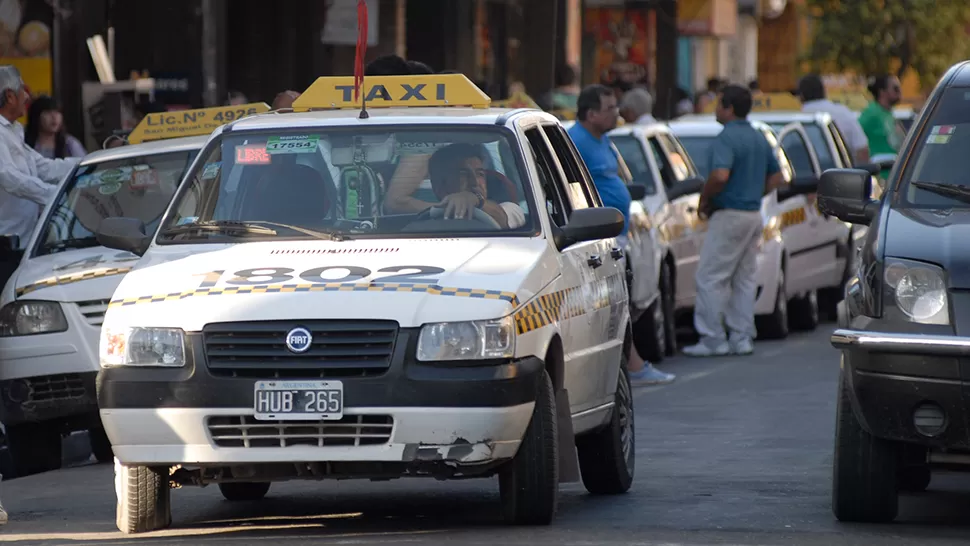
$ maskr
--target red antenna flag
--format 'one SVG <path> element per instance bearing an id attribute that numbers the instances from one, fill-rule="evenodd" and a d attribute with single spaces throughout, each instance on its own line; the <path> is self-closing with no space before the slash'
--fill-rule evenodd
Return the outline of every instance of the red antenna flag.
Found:
<path id="1" fill-rule="evenodd" d="M 354 75 L 355 97 L 355 101 L 359 99 L 364 76 L 366 52 L 368 41 L 368 12 L 367 5 L 365 0 L 358 0 L 357 13 L 358 11 L 358 35 L 356 47 L 355 68 Z"/>

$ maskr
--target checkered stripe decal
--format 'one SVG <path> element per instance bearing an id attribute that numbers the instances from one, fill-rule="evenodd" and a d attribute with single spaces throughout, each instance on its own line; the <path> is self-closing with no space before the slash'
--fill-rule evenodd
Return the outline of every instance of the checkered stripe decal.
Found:
<path id="1" fill-rule="evenodd" d="M 586 294 L 583 286 L 573 287 L 538 296 L 515 313 L 514 318 L 518 334 L 524 334 L 556 322 L 573 318 L 607 307 L 616 307 L 627 300 L 627 287 L 622 275 L 618 274 L 590 284 Z"/>
<path id="2" fill-rule="evenodd" d="M 435 295 L 508 301 L 515 308 L 518 304 L 515 293 L 493 290 L 443 287 L 431 284 L 389 283 L 322 283 L 318 284 L 288 284 L 241 286 L 234 286 L 223 288 L 203 288 L 186 291 L 112 300 L 107 308 L 120 307 L 141 304 L 181 300 L 194 297 L 245 294 L 291 293 L 314 292 L 408 292 L 425 293 Z"/>
<path id="3" fill-rule="evenodd" d="M 68 284 L 97 278 L 125 274 L 129 272 L 132 268 L 106 268 L 104 269 L 92 270 L 74 274 L 55 277 L 43 280 L 21 287 L 16 290 L 17 297 L 19 297 L 39 289 Z"/>

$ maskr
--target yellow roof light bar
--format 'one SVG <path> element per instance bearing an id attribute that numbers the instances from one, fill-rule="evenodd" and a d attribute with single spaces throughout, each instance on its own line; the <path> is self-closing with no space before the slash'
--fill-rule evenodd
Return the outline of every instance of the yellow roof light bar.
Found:
<path id="1" fill-rule="evenodd" d="M 802 111 L 802 105 L 799 99 L 790 93 L 785 92 L 783 93 L 764 93 L 753 96 L 752 108 L 751 112 L 770 112 L 775 111 L 798 112 Z M 717 104 L 717 100 L 708 103 L 704 109 L 704 113 L 714 113 Z"/>
<path id="2" fill-rule="evenodd" d="M 207 135 L 220 126 L 251 115 L 267 112 L 271 109 L 267 103 L 252 103 L 250 104 L 155 113 L 148 114 L 143 119 L 128 136 L 127 141 L 132 144 L 175 138 Z"/>
<path id="3" fill-rule="evenodd" d="M 361 86 L 360 98 L 354 100 L 354 80 L 353 76 L 339 77 L 320 77 L 292 103 L 293 110 L 336 109 L 362 109 L 361 99 L 366 102 L 366 108 L 408 107 L 458 107 L 489 108 L 490 98 L 463 74 L 365 77 Z"/>

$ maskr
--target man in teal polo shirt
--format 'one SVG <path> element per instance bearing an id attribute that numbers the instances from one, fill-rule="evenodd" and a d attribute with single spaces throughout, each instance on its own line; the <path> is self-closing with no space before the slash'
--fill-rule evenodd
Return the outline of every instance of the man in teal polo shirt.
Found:
<path id="1" fill-rule="evenodd" d="M 683 349 L 688 356 L 716 356 L 730 354 L 749 354 L 753 352 L 753 340 L 756 336 L 754 312 L 757 284 L 756 278 L 759 243 L 764 228 L 760 210 L 763 196 L 781 183 L 779 163 L 763 134 L 752 126 L 746 118 L 752 107 L 752 95 L 747 88 L 730 84 L 721 91 L 716 108 L 717 120 L 725 126 L 711 148 L 711 172 L 701 195 L 698 214 L 709 222 L 696 273 L 696 296 L 694 326 L 701 338 L 697 344 Z"/>

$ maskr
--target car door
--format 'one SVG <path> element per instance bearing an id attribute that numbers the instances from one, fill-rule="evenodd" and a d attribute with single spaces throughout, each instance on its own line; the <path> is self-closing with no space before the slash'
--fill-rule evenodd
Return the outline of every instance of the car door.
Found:
<path id="1" fill-rule="evenodd" d="M 571 403 L 574 411 L 582 411 L 603 403 L 616 390 L 617 366 L 620 362 L 623 332 L 618 331 L 616 324 L 618 306 L 609 305 L 610 298 L 618 296 L 607 289 L 619 280 L 623 284 L 616 288 L 623 296 L 622 307 L 626 309 L 625 261 L 616 238 L 583 242 L 585 261 L 570 260 L 568 266 L 575 271 L 579 281 L 576 285 L 586 304 L 586 313 L 577 319 L 570 334 L 582 344 L 584 352 L 576 355 L 581 364 L 574 368 L 576 375 L 571 378 L 567 377 Z M 602 202 L 585 165 L 565 130 L 557 123 L 543 123 L 541 127 L 549 144 L 555 169 L 554 177 L 572 210 L 602 206 Z"/>
<path id="2" fill-rule="evenodd" d="M 694 193 L 678 197 L 670 201 L 671 212 L 666 228 L 666 235 L 674 256 L 676 269 L 675 294 L 675 309 L 692 307 L 696 298 L 696 287 L 695 276 L 704 236 L 706 232 L 707 222 L 700 220 L 697 215 L 700 193 Z M 688 177 L 690 171 L 676 168 L 675 161 L 670 158 L 668 150 L 661 142 L 662 134 L 653 134 L 647 140 L 653 158 L 659 169 L 664 187 L 669 190 Z M 688 155 L 682 151 L 681 160 Z"/>
<path id="3" fill-rule="evenodd" d="M 783 237 L 788 256 L 787 282 L 790 293 L 798 293 L 827 285 L 836 266 L 836 249 L 826 222 L 815 205 L 814 193 L 791 197 L 779 202 L 776 214 L 780 214 Z M 799 123 L 791 123 L 779 132 L 778 139 L 794 170 L 793 185 L 815 183 L 822 172 L 816 151 L 804 128 Z"/>

